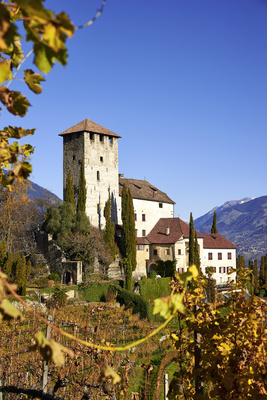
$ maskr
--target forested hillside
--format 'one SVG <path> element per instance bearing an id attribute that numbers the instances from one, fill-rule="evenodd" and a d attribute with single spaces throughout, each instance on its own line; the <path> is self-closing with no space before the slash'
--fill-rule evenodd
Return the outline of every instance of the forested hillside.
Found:
<path id="1" fill-rule="evenodd" d="M 259 258 L 266 252 L 267 242 L 267 196 L 263 196 L 255 199 L 246 198 L 238 201 L 230 201 L 219 207 L 216 207 L 206 214 L 198 218 L 194 221 L 195 227 L 198 231 L 203 233 L 210 232 L 212 225 L 214 210 L 217 214 L 217 224 L 218 232 L 224 236 L 238 247 L 238 254 L 242 254 L 246 259 L 253 258 Z"/>

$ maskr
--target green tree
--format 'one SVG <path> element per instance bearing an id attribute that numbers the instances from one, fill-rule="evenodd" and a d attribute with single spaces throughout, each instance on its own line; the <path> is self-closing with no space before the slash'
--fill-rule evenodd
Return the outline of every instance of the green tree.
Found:
<path id="1" fill-rule="evenodd" d="M 217 234 L 218 233 L 217 226 L 217 214 L 215 211 L 213 217 L 213 222 L 211 230 L 211 233 Z"/>
<path id="2" fill-rule="evenodd" d="M 46 220 L 46 228 L 48 232 L 53 235 L 53 240 L 54 238 L 61 247 L 63 238 L 67 235 L 71 235 L 75 225 L 75 216 L 73 208 L 71 204 L 65 202 L 54 208 L 48 212 Z"/>
<path id="3" fill-rule="evenodd" d="M 259 278 L 259 282 L 260 288 L 265 288 L 266 283 L 265 278 L 266 278 L 265 274 L 266 266 L 266 261 L 265 256 L 262 256 L 261 259 L 260 267 Z"/>
<path id="4" fill-rule="evenodd" d="M 189 266 L 193 265 L 194 263 L 194 226 L 192 212 L 190 214 L 189 232 Z"/>
<path id="5" fill-rule="evenodd" d="M 86 204 L 86 184 L 84 166 L 84 158 L 82 158 L 80 171 L 79 184 L 78 193 L 77 212 L 81 211 L 84 212 L 85 212 Z"/>
<path id="6" fill-rule="evenodd" d="M 133 272 L 136 267 L 136 242 L 135 223 L 133 203 L 132 197 L 131 193 L 129 189 L 127 189 L 125 185 L 123 185 L 122 196 L 122 214 L 123 236 L 123 245 L 124 257 L 129 261 L 125 266 L 131 266 Z"/>
<path id="7" fill-rule="evenodd" d="M 7 254 L 7 250 L 6 243 L 4 242 L 0 242 L 0 268 L 3 268 L 3 266 L 5 262 Z"/>
<path id="8" fill-rule="evenodd" d="M 125 270 L 126 270 L 125 277 L 125 289 L 131 291 L 132 289 L 132 267 L 130 259 L 127 259 L 126 257 L 125 266 L 126 267 Z"/>
<path id="9" fill-rule="evenodd" d="M 27 275 L 26 266 L 26 260 L 24 256 L 21 257 L 17 254 L 15 257 L 15 277 L 14 281 L 18 286 L 18 294 L 25 296 L 26 294 L 26 279 Z"/>
<path id="10" fill-rule="evenodd" d="M 84 235 L 88 235 L 90 231 L 90 223 L 89 219 L 85 213 L 81 211 L 80 211 L 76 213 L 75 218 L 74 232 L 78 232 Z"/>
<path id="11" fill-rule="evenodd" d="M 252 272 L 253 270 L 252 282 L 254 289 L 255 294 L 257 294 L 259 291 L 259 274 L 258 265 L 258 261 L 256 258 L 253 263 L 253 265 Z"/>
<path id="12" fill-rule="evenodd" d="M 3 266 L 3 272 L 9 277 L 11 277 L 12 273 L 12 269 L 14 261 L 14 259 L 12 253 L 8 253 L 7 258 L 6 258 L 4 263 Z"/>
<path id="13" fill-rule="evenodd" d="M 157 260 L 157 268 L 156 272 L 162 277 L 174 277 L 175 272 L 176 268 L 176 260 L 169 260 L 165 261 L 161 260 Z"/>
<path id="14" fill-rule="evenodd" d="M 106 223 L 104 232 L 103 236 L 105 241 L 109 247 L 113 259 L 115 259 L 116 251 L 116 247 L 114 237 L 115 239 L 115 233 L 114 224 L 111 220 L 111 199 L 109 194 L 109 198 L 106 202 L 104 209 L 104 216 L 106 220 Z"/>
<path id="15" fill-rule="evenodd" d="M 194 263 L 198 269 L 199 272 L 200 270 L 200 264 L 201 264 L 200 262 L 199 249 L 197 236 L 197 232 L 195 230 L 194 245 Z"/>
<path id="16" fill-rule="evenodd" d="M 73 179 L 71 173 L 71 171 L 69 168 L 66 184 L 65 201 L 66 202 L 72 204 L 73 208 L 74 210 L 75 208 L 74 192 L 74 188 Z"/>

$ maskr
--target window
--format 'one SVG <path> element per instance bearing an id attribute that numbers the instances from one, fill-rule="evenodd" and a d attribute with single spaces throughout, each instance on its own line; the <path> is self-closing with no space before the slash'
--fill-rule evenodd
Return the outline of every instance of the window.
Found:
<path id="1" fill-rule="evenodd" d="M 97 171 L 97 181 L 100 181 L 100 173 L 101 172 Z"/>
<path id="2" fill-rule="evenodd" d="M 104 157 L 100 156 L 100 162 L 103 162 L 103 158 Z"/>
<path id="3" fill-rule="evenodd" d="M 232 258 L 232 253 L 230 252 L 228 252 L 227 256 L 228 260 L 231 260 Z"/>
<path id="4" fill-rule="evenodd" d="M 142 230 L 142 235 L 143 237 L 146 236 L 146 231 L 144 230 Z"/>
<path id="5" fill-rule="evenodd" d="M 142 244 L 138 244 L 137 247 L 138 252 L 139 251 L 144 250 L 144 245 Z"/>
<path id="6" fill-rule="evenodd" d="M 230 266 L 228 267 L 227 268 L 227 273 L 231 273 L 231 269 L 234 268 Z"/>
<path id="7" fill-rule="evenodd" d="M 226 271 L 226 267 L 219 267 L 219 273 L 225 273 Z"/>
<path id="8" fill-rule="evenodd" d="M 103 142 L 104 140 L 104 135 L 100 134 L 99 138 L 100 142 Z"/>
<path id="9" fill-rule="evenodd" d="M 181 249 L 178 249 L 178 255 L 181 255 Z"/>
<path id="10" fill-rule="evenodd" d="M 138 230 L 136 228 L 135 232 L 137 238 L 138 236 Z"/>
<path id="11" fill-rule="evenodd" d="M 93 142 L 94 138 L 94 134 L 92 133 L 90 133 L 90 140 L 92 140 Z"/>
<path id="12" fill-rule="evenodd" d="M 159 208 L 163 208 L 163 203 L 159 203 Z"/>
<path id="13" fill-rule="evenodd" d="M 77 159 L 76 158 L 75 154 L 74 156 L 73 154 L 73 160 Z"/>
<path id="14" fill-rule="evenodd" d="M 109 144 L 112 145 L 113 143 L 113 137 L 109 136 Z"/>
<path id="15" fill-rule="evenodd" d="M 153 255 L 157 255 L 157 249 L 154 249 L 153 251 Z"/>
<path id="16" fill-rule="evenodd" d="M 142 221 L 146 221 L 145 214 L 142 214 Z"/>
<path id="17" fill-rule="evenodd" d="M 137 215 L 138 214 L 134 213 L 134 218 L 136 222 L 137 220 Z"/>
<path id="18" fill-rule="evenodd" d="M 178 268 L 177 272 L 178 270 L 178 273 L 183 273 L 184 272 L 184 268 Z"/>
<path id="19" fill-rule="evenodd" d="M 222 260 L 222 253 L 219 252 L 218 255 L 218 260 Z"/>
<path id="20" fill-rule="evenodd" d="M 165 252 L 166 255 L 170 255 L 170 249 L 166 249 Z"/>
<path id="21" fill-rule="evenodd" d="M 212 258 L 213 260 L 212 253 L 208 253 L 208 260 L 212 260 Z"/>

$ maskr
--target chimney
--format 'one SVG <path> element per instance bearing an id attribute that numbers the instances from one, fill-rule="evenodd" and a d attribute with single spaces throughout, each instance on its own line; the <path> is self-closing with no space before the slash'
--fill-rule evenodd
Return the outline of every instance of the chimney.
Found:
<path id="1" fill-rule="evenodd" d="M 124 174 L 119 174 L 119 178 L 124 178 Z"/>
<path id="2" fill-rule="evenodd" d="M 170 228 L 168 226 L 166 230 L 166 235 L 168 236 L 170 233 Z"/>

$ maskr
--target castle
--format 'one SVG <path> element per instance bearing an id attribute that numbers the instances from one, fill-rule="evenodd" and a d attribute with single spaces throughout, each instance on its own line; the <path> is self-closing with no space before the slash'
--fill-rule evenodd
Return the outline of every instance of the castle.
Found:
<path id="1" fill-rule="evenodd" d="M 189 226 L 180 219 L 174 217 L 174 202 L 163 192 L 145 180 L 130 179 L 124 178 L 124 174 L 119 174 L 118 165 L 118 140 L 122 137 L 90 120 L 86 119 L 59 134 L 63 139 L 63 190 L 65 199 L 66 183 L 69 169 L 73 178 L 75 199 L 77 203 L 80 167 L 83 158 L 87 192 L 86 213 L 90 220 L 91 224 L 103 229 L 105 225 L 104 206 L 110 194 L 111 198 L 111 217 L 116 226 L 121 225 L 121 192 L 124 184 L 131 190 L 135 215 L 135 223 L 137 242 L 137 264 L 134 276 L 146 275 L 149 270 L 154 269 L 157 260 L 176 260 L 176 267 L 179 272 L 186 271 L 188 266 Z M 214 270 L 213 277 L 219 285 L 235 278 L 235 273 L 229 275 L 231 268 L 236 268 L 236 247 L 226 239 L 218 234 L 203 234 L 197 233 L 202 272 L 205 272 L 206 268 L 212 266 Z"/>

